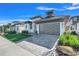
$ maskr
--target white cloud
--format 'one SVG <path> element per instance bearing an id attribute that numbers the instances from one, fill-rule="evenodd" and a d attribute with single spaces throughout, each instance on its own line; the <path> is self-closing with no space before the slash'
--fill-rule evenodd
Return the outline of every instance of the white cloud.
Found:
<path id="1" fill-rule="evenodd" d="M 10 19 L 6 20 L 5 19 L 3 20 L 0 19 L 1 21 L 0 20 L 0 25 L 6 24 L 10 23 L 14 21 L 26 21 L 30 19 L 12 19 L 8 20 Z"/>
<path id="2" fill-rule="evenodd" d="M 65 9 L 60 9 L 48 7 L 40 6 L 36 8 L 39 10 L 54 10 L 61 11 Z"/>
<path id="3" fill-rule="evenodd" d="M 37 9 L 42 10 L 53 10 L 55 8 L 51 8 L 40 6 L 38 7 L 37 8 Z"/>
<path id="4" fill-rule="evenodd" d="M 79 3 L 71 3 L 73 4 L 69 7 L 65 7 L 65 9 L 70 10 L 72 10 L 79 9 Z"/>
<path id="5" fill-rule="evenodd" d="M 72 3 L 72 7 L 73 6 L 79 5 L 79 3 Z"/>
<path id="6" fill-rule="evenodd" d="M 69 6 L 71 7 L 66 7 L 67 10 L 72 10 L 79 9 L 79 6 Z"/>

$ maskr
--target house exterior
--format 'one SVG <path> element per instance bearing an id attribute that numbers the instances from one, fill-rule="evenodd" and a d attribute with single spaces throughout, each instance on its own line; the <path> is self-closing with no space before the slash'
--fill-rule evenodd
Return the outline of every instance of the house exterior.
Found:
<path id="1" fill-rule="evenodd" d="M 17 23 L 12 23 L 9 25 L 10 31 L 16 31 L 17 33 L 21 33 L 22 31 L 26 29 L 26 24 L 23 22 L 15 22 Z"/>
<path id="2" fill-rule="evenodd" d="M 74 31 L 79 32 L 79 16 L 72 16 L 70 19 L 70 31 Z"/>
<path id="3" fill-rule="evenodd" d="M 30 21 L 22 22 L 15 23 L 10 26 L 10 30 L 13 30 L 11 31 L 15 30 L 15 31 L 20 33 L 24 30 L 28 31 L 30 33 L 43 34 L 48 34 L 57 35 L 61 35 L 65 30 L 67 26 L 67 24 L 69 20 L 69 16 L 55 16 L 54 11 L 50 11 L 46 12 L 47 16 L 43 17 L 39 16 L 35 16 L 31 18 L 30 17 Z"/>
<path id="4" fill-rule="evenodd" d="M 60 35 L 64 32 L 66 27 L 67 27 L 66 24 L 67 24 L 69 20 L 69 16 L 55 16 L 51 17 L 44 17 L 46 18 L 42 17 L 37 17 L 33 18 L 29 21 L 22 22 L 18 22 L 9 24 L 9 30 L 12 31 L 17 31 L 15 32 L 20 33 L 25 30 L 26 31 L 28 31 L 30 33 L 43 34 L 49 34 L 56 35 Z"/>
<path id="5" fill-rule="evenodd" d="M 23 31 L 28 31 L 29 33 L 33 33 L 34 32 L 32 26 L 33 28 L 33 25 L 31 21 L 26 21 L 24 22 L 20 22 L 12 23 L 9 25 L 10 31 L 16 31 L 17 33 L 21 33 Z"/>
<path id="6" fill-rule="evenodd" d="M 68 22 L 69 18 L 69 16 L 53 16 L 55 17 L 43 18 L 39 18 L 39 17 L 32 20 L 33 23 L 35 23 L 34 29 L 35 27 L 35 33 L 40 34 L 49 34 L 60 35 L 65 31 L 66 23 Z"/>

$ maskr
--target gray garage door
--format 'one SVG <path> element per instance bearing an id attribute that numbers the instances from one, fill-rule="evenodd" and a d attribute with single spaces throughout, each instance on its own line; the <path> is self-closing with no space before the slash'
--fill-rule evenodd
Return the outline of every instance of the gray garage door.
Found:
<path id="1" fill-rule="evenodd" d="M 40 23 L 40 33 L 45 34 L 52 34 L 59 35 L 60 33 L 60 23 L 58 22 L 51 22 L 49 23 Z"/>

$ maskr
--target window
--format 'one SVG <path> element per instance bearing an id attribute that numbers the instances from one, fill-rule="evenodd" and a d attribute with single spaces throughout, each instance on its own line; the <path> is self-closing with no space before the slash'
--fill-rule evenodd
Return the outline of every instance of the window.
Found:
<path id="1" fill-rule="evenodd" d="M 73 26 L 72 28 L 71 26 L 71 30 L 74 30 Z"/>

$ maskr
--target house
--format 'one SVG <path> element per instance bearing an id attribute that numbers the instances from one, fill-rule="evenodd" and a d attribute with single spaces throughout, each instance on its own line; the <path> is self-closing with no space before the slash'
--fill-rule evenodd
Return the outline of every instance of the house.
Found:
<path id="1" fill-rule="evenodd" d="M 33 25 L 34 29 L 34 32 L 38 34 L 49 34 L 60 35 L 65 31 L 66 25 L 69 19 L 69 16 L 55 16 L 54 14 L 50 14 L 54 12 L 50 11 L 46 13 L 48 14 L 47 15 L 44 19 L 44 17 L 37 17 L 32 19 L 32 23 L 34 23 L 34 27 Z"/>
<path id="2" fill-rule="evenodd" d="M 15 31 L 19 33 L 20 33 L 24 30 L 26 29 L 26 24 L 23 22 L 22 22 L 16 21 L 18 22 L 14 22 L 9 25 L 10 31 Z"/>
<path id="3" fill-rule="evenodd" d="M 79 16 L 72 16 L 70 19 L 70 31 L 74 31 L 79 32 Z"/>
<path id="4" fill-rule="evenodd" d="M 35 23 L 35 32 L 37 32 L 39 34 L 52 34 L 57 35 L 62 34 L 65 30 L 66 24 L 67 22 L 69 17 L 67 16 L 57 16 L 59 17 L 56 16 L 54 17 L 48 18 L 36 20 L 33 20 L 33 23 Z"/>
<path id="5" fill-rule="evenodd" d="M 21 22 L 17 21 L 19 22 L 14 22 L 9 25 L 10 31 L 15 31 L 19 33 L 21 33 L 23 31 L 28 31 L 30 33 L 34 32 L 33 31 L 32 26 L 33 28 L 32 23 L 31 21 L 27 21 Z"/>
<path id="6" fill-rule="evenodd" d="M 50 11 L 46 12 L 46 14 L 48 16 L 43 17 L 39 16 L 35 16 L 31 18 L 30 17 L 30 21 L 20 22 L 15 22 L 10 26 L 10 30 L 13 30 L 11 31 L 15 30 L 15 31 L 20 33 L 24 30 L 28 31 L 30 33 L 45 34 L 50 34 L 54 35 L 52 34 L 57 35 L 61 35 L 65 30 L 67 26 L 66 24 L 67 24 L 69 20 L 69 16 L 55 16 L 54 11 Z"/>

